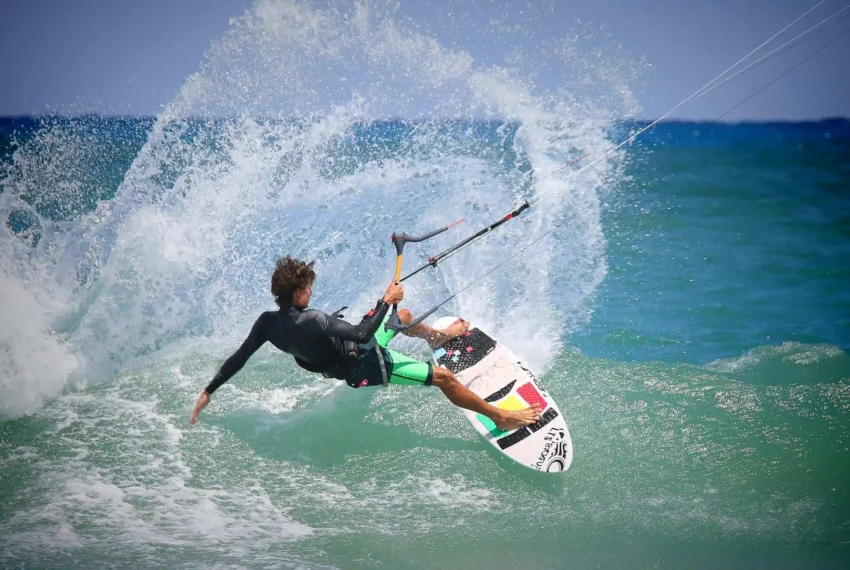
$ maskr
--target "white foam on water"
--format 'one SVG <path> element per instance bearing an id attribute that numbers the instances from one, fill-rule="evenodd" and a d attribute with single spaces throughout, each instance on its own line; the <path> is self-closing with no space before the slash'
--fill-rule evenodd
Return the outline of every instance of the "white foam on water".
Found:
<path id="1" fill-rule="evenodd" d="M 79 364 L 71 348 L 59 338 L 51 328 L 49 315 L 45 314 L 43 307 L 23 285 L 12 281 L 0 280 L 0 338 L 0 420 L 35 413 L 40 409 L 45 398 L 56 394 L 66 386 L 66 381 Z"/>

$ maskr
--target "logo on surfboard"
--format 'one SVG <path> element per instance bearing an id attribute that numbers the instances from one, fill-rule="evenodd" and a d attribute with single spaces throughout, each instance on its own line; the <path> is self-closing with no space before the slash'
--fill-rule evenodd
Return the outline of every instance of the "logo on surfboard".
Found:
<path id="1" fill-rule="evenodd" d="M 551 427 L 544 438 L 545 443 L 540 455 L 534 465 L 535 468 L 542 471 L 553 472 L 562 471 L 565 467 L 569 446 L 568 442 L 564 440 L 565 436 L 565 430 L 558 427 Z"/>

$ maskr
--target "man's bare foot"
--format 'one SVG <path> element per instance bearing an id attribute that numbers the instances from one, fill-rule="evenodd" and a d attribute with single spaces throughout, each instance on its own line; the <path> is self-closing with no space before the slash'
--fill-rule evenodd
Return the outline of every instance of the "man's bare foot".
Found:
<path id="1" fill-rule="evenodd" d="M 504 416 L 501 418 L 491 418 L 499 429 L 505 431 L 511 431 L 523 426 L 535 424 L 540 418 L 542 412 L 540 405 L 535 403 L 531 406 L 522 410 L 508 411 L 504 411 Z"/>
<path id="2" fill-rule="evenodd" d="M 470 323 L 463 320 L 444 329 L 433 329 L 427 340 L 432 349 L 436 348 L 459 336 L 466 334 L 470 327 Z"/>
<path id="3" fill-rule="evenodd" d="M 454 324 L 447 328 L 437 330 L 448 338 L 445 339 L 448 340 L 464 334 L 468 331 L 470 327 L 470 323 L 465 321 L 461 321 L 455 324 Z"/>

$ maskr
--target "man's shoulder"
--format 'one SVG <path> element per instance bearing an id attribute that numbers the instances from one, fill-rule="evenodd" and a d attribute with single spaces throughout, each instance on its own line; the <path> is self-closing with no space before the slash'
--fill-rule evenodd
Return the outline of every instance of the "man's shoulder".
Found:
<path id="1" fill-rule="evenodd" d="M 318 322 L 328 322 L 331 318 L 329 314 L 321 310 L 312 308 L 308 308 L 303 311 L 303 314 L 313 320 L 315 320 Z"/>
<path id="2" fill-rule="evenodd" d="M 274 324 L 277 320 L 279 315 L 279 311 L 265 311 L 259 315 L 255 322 L 255 327 L 259 327 L 265 329 Z"/>
<path id="3" fill-rule="evenodd" d="M 301 325 L 305 325 L 309 323 L 315 323 L 321 325 L 325 325 L 330 319 L 328 314 L 318 309 L 310 308 L 298 309 L 298 313 L 294 320 Z"/>

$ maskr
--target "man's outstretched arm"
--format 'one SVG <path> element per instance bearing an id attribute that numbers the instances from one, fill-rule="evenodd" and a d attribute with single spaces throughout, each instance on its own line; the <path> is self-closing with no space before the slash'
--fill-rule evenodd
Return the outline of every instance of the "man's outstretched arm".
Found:
<path id="1" fill-rule="evenodd" d="M 210 396 L 223 384 L 235 375 L 244 365 L 247 361 L 267 340 L 267 335 L 262 314 L 255 323 L 249 335 L 236 352 L 226 360 L 212 380 L 201 394 L 194 408 L 192 415 L 192 424 L 197 423 L 199 413 L 209 404 Z"/>

